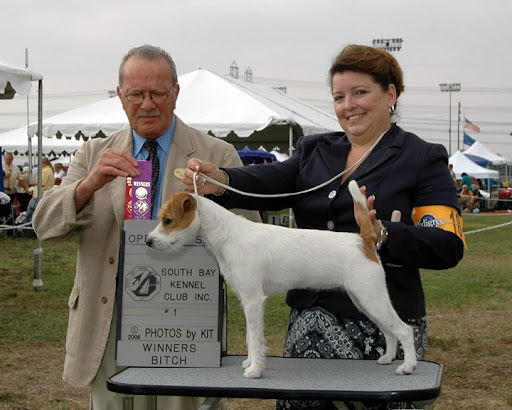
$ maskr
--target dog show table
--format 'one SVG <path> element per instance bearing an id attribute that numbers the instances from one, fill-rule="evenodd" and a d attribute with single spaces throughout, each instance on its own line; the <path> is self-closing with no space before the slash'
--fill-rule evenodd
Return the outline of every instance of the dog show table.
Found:
<path id="1" fill-rule="evenodd" d="M 161 368 L 129 367 L 110 377 L 107 381 L 107 389 L 123 396 L 125 410 L 133 408 L 133 395 L 148 395 L 148 404 L 150 409 L 156 409 L 156 395 L 183 396 L 196 396 L 208 398 L 200 408 L 206 410 L 216 404 L 220 398 L 295 399 L 322 399 L 336 401 L 352 401 L 371 400 L 384 402 L 395 401 L 413 401 L 425 408 L 429 408 L 440 394 L 443 369 L 443 364 L 426 361 L 419 361 L 416 370 L 410 375 L 402 376 L 395 375 L 394 371 L 401 361 L 396 361 L 389 365 L 379 365 L 373 360 L 345 360 L 267 357 L 267 366 L 261 379 L 247 379 L 243 377 L 242 363 L 246 356 L 223 356 L 221 368 Z"/>

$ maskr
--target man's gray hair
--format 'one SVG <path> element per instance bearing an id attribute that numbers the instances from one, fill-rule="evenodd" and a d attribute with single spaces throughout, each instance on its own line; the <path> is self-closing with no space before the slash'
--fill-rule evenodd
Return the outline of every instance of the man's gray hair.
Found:
<path id="1" fill-rule="evenodd" d="M 120 64 L 119 71 L 119 86 L 123 87 L 122 86 L 122 71 L 124 66 L 126 62 L 129 58 L 133 57 L 146 60 L 156 60 L 162 58 L 166 60 L 170 67 L 173 75 L 173 86 L 178 85 L 178 78 L 177 73 L 176 66 L 171 56 L 164 50 L 156 46 L 148 45 L 144 45 L 138 47 L 132 48 L 123 58 Z"/>

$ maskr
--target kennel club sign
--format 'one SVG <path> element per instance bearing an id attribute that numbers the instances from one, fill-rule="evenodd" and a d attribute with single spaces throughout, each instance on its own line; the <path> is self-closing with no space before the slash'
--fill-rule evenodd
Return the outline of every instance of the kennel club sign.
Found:
<path id="1" fill-rule="evenodd" d="M 125 220 L 123 232 L 119 278 L 117 291 L 118 309 L 116 362 L 121 366 L 162 367 L 220 367 L 221 353 L 222 288 L 217 261 L 209 252 L 200 237 L 192 244 L 179 253 L 162 253 L 149 248 L 145 242 L 147 234 L 156 226 L 157 221 L 143 220 Z"/>

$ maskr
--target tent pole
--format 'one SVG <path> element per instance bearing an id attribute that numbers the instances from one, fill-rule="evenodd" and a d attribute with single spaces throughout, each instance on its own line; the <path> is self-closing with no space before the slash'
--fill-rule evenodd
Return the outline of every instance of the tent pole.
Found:
<path id="1" fill-rule="evenodd" d="M 291 158 L 293 151 L 293 127 L 292 123 L 289 123 L 289 155 Z M 289 227 L 292 228 L 293 226 L 293 213 L 292 208 L 289 208 Z"/>
<path id="2" fill-rule="evenodd" d="M 29 134 L 29 125 L 30 121 L 29 112 L 29 97 L 27 94 L 27 133 L 28 151 L 28 155 L 29 177 L 29 184 L 32 185 L 34 181 L 33 180 L 33 159 L 32 154 L 33 156 L 32 147 L 32 142 L 31 138 Z"/>
<path id="3" fill-rule="evenodd" d="M 27 123 L 27 128 L 28 150 L 28 154 L 29 176 L 29 184 L 32 185 L 34 181 L 33 180 L 33 160 L 32 143 L 31 138 L 29 134 L 30 115 L 29 96 L 27 94 L 26 101 Z M 25 52 L 25 68 L 29 69 L 28 68 L 28 50 L 26 47 Z"/>
<path id="4" fill-rule="evenodd" d="M 39 80 L 38 95 L 38 195 L 37 202 L 42 198 L 42 94 L 43 90 L 42 79 Z M 34 279 L 33 284 L 35 292 L 40 292 L 43 285 L 42 278 L 42 245 L 41 240 L 37 236 L 37 246 L 34 250 Z"/>

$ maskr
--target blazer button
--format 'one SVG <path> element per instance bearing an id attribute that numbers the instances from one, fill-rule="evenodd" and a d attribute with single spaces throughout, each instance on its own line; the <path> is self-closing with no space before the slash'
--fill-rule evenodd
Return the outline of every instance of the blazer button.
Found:
<path id="1" fill-rule="evenodd" d="M 106 297 L 102 297 L 101 301 L 102 301 L 103 304 L 106 304 L 108 302 L 108 298 Z"/>
<path id="2" fill-rule="evenodd" d="M 109 263 L 112 264 L 114 264 L 114 258 L 112 257 L 109 258 Z"/>
<path id="3" fill-rule="evenodd" d="M 328 198 L 331 199 L 333 199 L 337 194 L 338 193 L 334 190 L 333 190 L 328 194 Z"/>
<path id="4" fill-rule="evenodd" d="M 330 220 L 327 222 L 327 226 L 328 230 L 333 230 L 335 225 L 334 222 L 335 221 Z"/>

